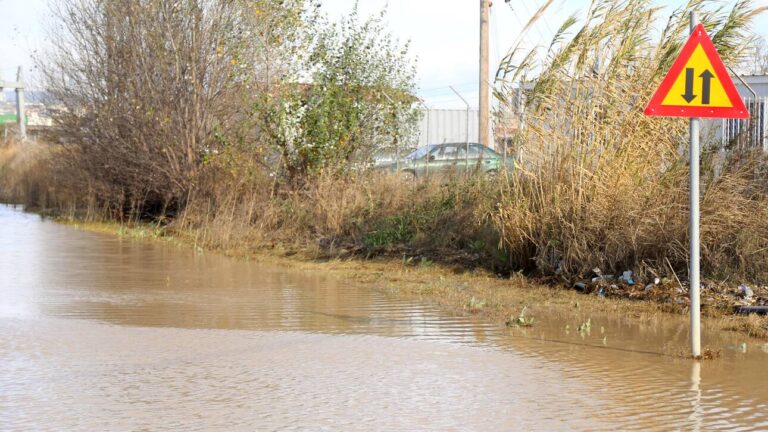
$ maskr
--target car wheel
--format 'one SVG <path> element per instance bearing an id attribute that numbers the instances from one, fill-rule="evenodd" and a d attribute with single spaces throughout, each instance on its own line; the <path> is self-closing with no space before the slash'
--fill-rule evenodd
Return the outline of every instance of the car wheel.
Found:
<path id="1" fill-rule="evenodd" d="M 490 170 L 485 173 L 486 178 L 491 181 L 496 179 L 497 177 L 498 179 L 498 171 L 494 169 L 495 170 Z"/>

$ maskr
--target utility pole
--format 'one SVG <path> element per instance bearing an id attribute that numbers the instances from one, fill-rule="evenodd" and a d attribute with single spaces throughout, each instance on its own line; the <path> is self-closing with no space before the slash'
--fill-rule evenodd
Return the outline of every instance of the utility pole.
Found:
<path id="1" fill-rule="evenodd" d="M 488 87 L 489 65 L 489 13 L 491 4 L 491 0 L 480 0 L 480 50 L 479 81 L 479 138 L 480 144 L 490 147 L 489 138 L 489 91 Z"/>
<path id="2" fill-rule="evenodd" d="M 14 88 L 16 93 L 17 118 L 19 130 L 19 139 L 22 141 L 26 140 L 26 119 L 25 110 L 24 91 L 25 85 L 23 75 L 23 69 L 20 65 L 17 72 L 17 82 L 6 82 L 0 81 L 0 93 L 5 88 Z"/>
<path id="3" fill-rule="evenodd" d="M 26 140 L 26 117 L 25 112 L 24 89 L 24 85 L 23 68 L 19 65 L 17 75 L 16 94 L 17 114 L 19 129 L 19 138 L 22 142 Z"/>

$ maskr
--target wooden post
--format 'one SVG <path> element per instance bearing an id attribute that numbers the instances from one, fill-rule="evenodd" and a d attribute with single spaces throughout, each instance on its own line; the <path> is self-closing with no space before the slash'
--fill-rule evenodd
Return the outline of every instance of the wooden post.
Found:
<path id="1" fill-rule="evenodd" d="M 489 91 L 488 87 L 489 63 L 489 18 L 490 0 L 480 0 L 480 50 L 479 81 L 479 140 L 480 144 L 490 147 L 489 138 Z"/>

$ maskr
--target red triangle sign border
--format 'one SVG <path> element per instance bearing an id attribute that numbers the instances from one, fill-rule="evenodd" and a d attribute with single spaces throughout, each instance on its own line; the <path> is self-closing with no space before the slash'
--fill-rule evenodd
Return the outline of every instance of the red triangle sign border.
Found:
<path id="1" fill-rule="evenodd" d="M 744 119 L 749 118 L 749 113 L 714 45 L 704 27 L 700 22 L 694 29 L 672 66 L 664 78 L 645 109 L 643 113 L 647 116 L 721 118 L 733 118 Z M 733 106 L 727 107 L 681 106 L 662 105 L 663 101 L 695 50 L 699 45 L 702 47 Z"/>

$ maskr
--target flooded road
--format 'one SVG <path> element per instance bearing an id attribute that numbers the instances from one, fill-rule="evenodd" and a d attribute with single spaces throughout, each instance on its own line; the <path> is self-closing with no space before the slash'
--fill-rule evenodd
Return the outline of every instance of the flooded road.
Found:
<path id="1" fill-rule="evenodd" d="M 390 297 L 364 286 L 324 275 L 229 259 L 215 254 L 200 254 L 185 248 L 79 231 L 0 205 L 0 430 L 354 430 L 768 430 L 768 345 L 730 333 L 704 332 L 704 345 L 723 351 L 721 359 L 700 364 L 668 355 L 687 348 L 686 320 L 672 316 L 646 326 L 630 325 L 614 317 L 591 317 L 591 331 L 577 332 L 579 318 L 570 315 L 543 321 L 528 329 L 504 329 L 471 318 L 446 315 L 432 307 Z"/>

